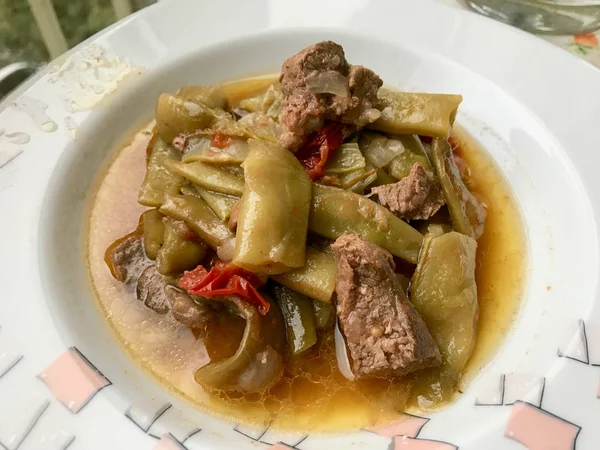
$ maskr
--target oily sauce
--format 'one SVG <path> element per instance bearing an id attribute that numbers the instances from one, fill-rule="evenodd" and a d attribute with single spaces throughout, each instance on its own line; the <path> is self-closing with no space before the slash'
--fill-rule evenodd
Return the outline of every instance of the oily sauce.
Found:
<path id="1" fill-rule="evenodd" d="M 419 384 L 419 377 L 403 380 L 378 379 L 350 382 L 337 370 L 332 331 L 322 334 L 317 345 L 305 354 L 286 364 L 286 371 L 281 381 L 264 394 L 210 393 L 196 383 L 193 376 L 196 369 L 213 358 L 223 358 L 235 352 L 244 327 L 244 321 L 235 319 L 224 326 L 213 326 L 203 339 L 197 338 L 190 330 L 176 322 L 170 315 L 158 315 L 137 301 L 133 287 L 124 285 L 113 278 L 103 260 L 104 251 L 113 241 L 135 229 L 140 215 L 145 209 L 137 203 L 137 194 L 146 169 L 145 150 L 151 133 L 146 129 L 137 135 L 131 144 L 119 151 L 101 180 L 92 205 L 89 220 L 88 262 L 90 277 L 102 312 L 131 356 L 167 388 L 199 407 L 234 419 L 286 429 L 330 431 L 373 427 L 399 418 L 404 410 L 418 408 L 418 402 L 410 396 L 413 383 Z M 476 278 L 478 289 L 480 311 L 476 347 L 458 389 L 464 390 L 468 381 L 493 357 L 509 331 L 519 307 L 526 273 L 527 257 L 523 223 L 512 192 L 491 157 L 481 149 L 461 129 L 454 132 L 455 153 L 466 162 L 465 181 L 477 197 L 487 205 L 488 214 L 484 233 L 478 242 Z"/>

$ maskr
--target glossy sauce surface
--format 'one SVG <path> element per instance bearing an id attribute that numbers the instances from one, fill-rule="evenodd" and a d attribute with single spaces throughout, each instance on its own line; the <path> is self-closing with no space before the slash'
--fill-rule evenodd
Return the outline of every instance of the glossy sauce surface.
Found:
<path id="1" fill-rule="evenodd" d="M 150 133 L 147 129 L 137 134 L 132 143 L 119 151 L 100 180 L 90 213 L 88 259 L 90 277 L 102 312 L 131 356 L 170 390 L 178 393 L 197 406 L 235 419 L 262 424 L 269 422 L 276 428 L 329 431 L 377 426 L 398 418 L 406 408 L 413 409 L 418 406 L 418 400 L 411 397 L 411 388 L 430 389 L 418 376 L 405 380 L 376 379 L 350 382 L 338 372 L 331 331 L 322 335 L 318 344 L 306 354 L 295 360 L 286 362 L 286 372 L 280 382 L 264 394 L 240 394 L 208 393 L 194 381 L 193 371 L 213 358 L 224 358 L 235 351 L 244 325 L 240 319 L 224 326 L 214 326 L 203 340 L 199 339 L 188 329 L 174 321 L 170 314 L 158 315 L 136 300 L 133 285 L 127 286 L 113 279 L 103 260 L 105 250 L 113 241 L 135 229 L 140 215 L 145 209 L 137 203 L 137 193 L 145 172 L 145 152 Z M 456 144 L 455 154 L 463 158 L 468 167 L 464 179 L 477 197 L 487 205 L 488 215 L 484 233 L 478 244 L 476 273 L 480 310 L 476 348 L 465 372 L 460 390 L 465 390 L 467 381 L 495 354 L 509 330 L 519 307 L 527 266 L 526 241 L 521 218 L 510 188 L 490 156 L 477 146 L 465 133 L 457 130 L 453 137 Z"/>

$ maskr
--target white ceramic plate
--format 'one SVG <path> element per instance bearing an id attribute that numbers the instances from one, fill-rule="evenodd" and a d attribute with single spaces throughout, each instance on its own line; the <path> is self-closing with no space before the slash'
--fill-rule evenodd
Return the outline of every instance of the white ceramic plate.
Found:
<path id="1" fill-rule="evenodd" d="M 478 449 L 581 450 L 599 448 L 600 302 L 598 298 L 598 220 L 600 212 L 600 132 L 600 70 L 536 38 L 475 15 L 422 0 L 252 1 L 163 1 L 107 29 L 55 63 L 0 105 L 0 402 L 0 448 L 11 449 L 181 449 L 252 449 L 283 441 L 302 450 L 334 449 L 389 449 L 392 438 L 397 449 L 415 450 Z M 126 356 L 97 310 L 86 278 L 83 254 L 85 209 L 99 168 L 120 142 L 151 116 L 157 94 L 187 84 L 201 84 L 277 70 L 282 60 L 307 44 L 329 38 L 344 44 L 349 60 L 374 69 L 389 84 L 431 92 L 461 93 L 464 97 L 458 122 L 479 140 L 499 164 L 517 196 L 526 223 L 530 260 L 526 293 L 520 315 L 502 350 L 454 405 L 427 418 L 413 417 L 379 435 L 364 431 L 332 436 L 286 434 L 231 424 L 194 409 L 162 389 Z"/>

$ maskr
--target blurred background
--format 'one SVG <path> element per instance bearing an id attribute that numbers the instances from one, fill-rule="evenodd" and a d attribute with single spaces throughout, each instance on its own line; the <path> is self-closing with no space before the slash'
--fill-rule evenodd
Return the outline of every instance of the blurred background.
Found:
<path id="1" fill-rule="evenodd" d="M 0 0 L 0 99 L 37 70 L 42 65 L 119 19 L 154 2 L 156 0 Z"/>
<path id="2" fill-rule="evenodd" d="M 116 21 L 155 2 L 157 0 L 0 0 L 0 100 L 45 64 L 92 35 Z M 600 0 L 436 0 L 447 5 L 463 8 L 470 7 L 477 12 L 538 34 L 548 40 L 600 67 Z"/>

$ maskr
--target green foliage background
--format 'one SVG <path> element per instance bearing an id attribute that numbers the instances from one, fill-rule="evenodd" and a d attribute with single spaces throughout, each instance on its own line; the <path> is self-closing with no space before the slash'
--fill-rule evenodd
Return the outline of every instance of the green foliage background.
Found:
<path id="1" fill-rule="evenodd" d="M 8 63 L 18 61 L 31 61 L 42 62 L 48 60 L 48 54 L 26 0 L 0 0 L 0 67 Z M 115 21 L 114 11 L 109 0 L 53 0 L 54 6 L 69 46 L 73 46 Z M 136 10 L 152 2 L 152 0 L 139 0 L 132 2 Z"/>

